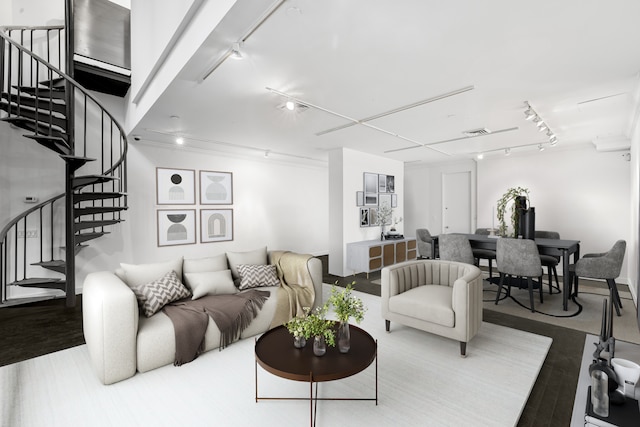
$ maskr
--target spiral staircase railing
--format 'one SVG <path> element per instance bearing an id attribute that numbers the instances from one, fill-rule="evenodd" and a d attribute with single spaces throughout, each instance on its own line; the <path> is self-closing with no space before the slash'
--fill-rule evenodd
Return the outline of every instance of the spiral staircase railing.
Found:
<path id="1" fill-rule="evenodd" d="M 91 94 L 64 71 L 67 60 L 63 46 L 64 27 L 0 27 L 0 120 L 9 123 L 12 127 L 29 131 L 19 140 L 27 144 L 35 142 L 59 155 L 62 178 L 59 183 L 59 193 L 15 216 L 0 230 L 0 305 L 10 302 L 13 286 L 56 289 L 65 293 L 67 307 L 75 305 L 75 256 L 85 243 L 108 233 L 108 228 L 122 221 L 122 213 L 127 207 L 126 159 L 127 139 L 124 130 L 113 115 Z"/>

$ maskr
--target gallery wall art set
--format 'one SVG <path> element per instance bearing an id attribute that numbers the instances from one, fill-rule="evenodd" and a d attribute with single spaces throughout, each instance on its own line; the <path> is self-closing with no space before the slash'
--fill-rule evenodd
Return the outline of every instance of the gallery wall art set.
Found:
<path id="1" fill-rule="evenodd" d="M 388 209 L 397 207 L 397 194 L 395 194 L 395 177 L 391 175 L 364 172 L 363 176 L 364 180 L 363 185 L 363 191 L 356 191 L 356 204 L 359 208 L 359 217 L 360 227 L 367 227 L 379 225 L 389 225 L 387 224 L 379 224 L 378 214 L 379 208 L 386 207 Z"/>
<path id="2" fill-rule="evenodd" d="M 156 171 L 156 205 L 196 205 L 196 195 L 201 206 L 197 209 L 157 209 L 157 220 L 158 246 L 165 246 L 195 244 L 197 240 L 196 235 L 197 223 L 199 220 L 200 243 L 207 243 L 233 240 L 233 209 L 216 209 L 213 205 L 233 205 L 233 177 L 231 172 L 210 171 L 202 170 L 198 171 L 197 180 L 195 170 L 162 168 L 158 167 Z M 195 191 L 199 187 L 199 194 Z"/>

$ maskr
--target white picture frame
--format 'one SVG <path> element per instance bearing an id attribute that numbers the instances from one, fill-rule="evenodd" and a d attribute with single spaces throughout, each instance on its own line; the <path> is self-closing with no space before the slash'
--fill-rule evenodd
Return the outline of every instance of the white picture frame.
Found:
<path id="1" fill-rule="evenodd" d="M 195 209 L 188 209 L 184 210 L 174 209 L 157 209 L 157 247 L 196 244 L 196 230 Z"/>
<path id="2" fill-rule="evenodd" d="M 187 169 L 166 168 L 156 167 L 156 201 L 157 205 L 195 205 L 195 170 Z"/>
<path id="3" fill-rule="evenodd" d="M 228 205 L 233 204 L 233 174 L 230 172 L 199 170 L 200 205 Z"/>
<path id="4" fill-rule="evenodd" d="M 233 209 L 200 209 L 200 242 L 203 243 L 219 242 L 224 241 L 232 241 L 234 237 L 233 234 Z"/>

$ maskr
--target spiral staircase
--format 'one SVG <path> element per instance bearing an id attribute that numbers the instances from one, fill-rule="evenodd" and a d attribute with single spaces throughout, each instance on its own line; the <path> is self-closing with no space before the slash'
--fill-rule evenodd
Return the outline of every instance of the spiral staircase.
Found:
<path id="1" fill-rule="evenodd" d="M 73 69 L 64 52 L 72 52 L 63 26 L 53 27 L 7 27 L 0 29 L 0 114 L 1 126 L 10 126 L 24 132 L 22 142 L 26 144 L 36 143 L 59 156 L 61 176 L 57 187 L 65 192 L 55 194 L 12 218 L 0 231 L 0 305 L 16 304 L 30 300 L 13 296 L 15 287 L 51 289 L 62 291 L 68 307 L 75 306 L 75 259 L 78 252 L 92 240 L 109 233 L 109 227 L 123 221 L 122 214 L 127 209 L 126 182 L 126 167 L 127 139 L 123 128 L 95 97 L 74 80 L 65 70 Z M 48 297 L 58 297 L 62 293 L 47 291 Z"/>

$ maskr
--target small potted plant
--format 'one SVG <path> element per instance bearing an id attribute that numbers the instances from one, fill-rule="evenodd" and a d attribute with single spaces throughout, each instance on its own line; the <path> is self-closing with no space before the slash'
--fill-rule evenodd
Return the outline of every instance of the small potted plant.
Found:
<path id="1" fill-rule="evenodd" d="M 294 346 L 297 348 L 303 348 L 306 344 L 306 340 L 304 328 L 304 324 L 307 320 L 306 317 L 310 308 L 306 306 L 304 316 L 297 316 L 293 318 L 286 323 L 285 326 L 288 330 L 294 337 Z"/>
<path id="2" fill-rule="evenodd" d="M 326 345 L 335 346 L 335 336 L 333 328 L 334 322 L 326 319 L 326 314 L 328 310 L 328 304 L 316 308 L 312 313 L 309 307 L 305 308 L 305 317 L 296 317 L 287 322 L 286 326 L 290 333 L 294 334 L 294 344 L 296 335 L 303 337 L 307 340 L 314 337 L 313 349 L 315 356 L 323 356 L 326 352 Z"/>
<path id="3" fill-rule="evenodd" d="M 353 286 L 356 286 L 354 281 L 341 290 L 338 290 L 338 287 L 334 285 L 332 288 L 331 295 L 328 301 L 334 308 L 334 311 L 340 323 L 338 329 L 338 348 L 341 353 L 347 353 L 350 348 L 350 342 L 349 319 L 353 317 L 358 324 L 362 321 L 366 310 L 361 299 L 352 294 Z"/>

